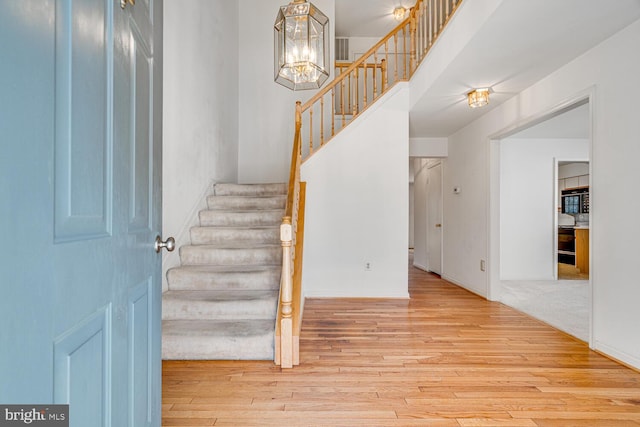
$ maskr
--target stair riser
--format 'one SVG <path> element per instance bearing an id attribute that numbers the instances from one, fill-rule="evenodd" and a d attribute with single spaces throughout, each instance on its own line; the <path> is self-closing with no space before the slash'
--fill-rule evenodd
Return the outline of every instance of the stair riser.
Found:
<path id="1" fill-rule="evenodd" d="M 239 321 L 209 320 L 163 320 L 162 325 L 163 334 L 162 345 L 162 359 L 190 360 L 273 360 L 274 352 L 274 320 L 243 320 Z"/>
<path id="2" fill-rule="evenodd" d="M 247 319 L 264 319 L 275 318 L 276 313 L 277 295 L 267 299 L 248 301 L 197 301 L 163 300 L 162 309 L 162 314 L 163 320 L 175 320 L 179 319 L 188 320 L 224 320 Z"/>
<path id="3" fill-rule="evenodd" d="M 269 336 L 251 337 L 189 337 L 163 336 L 162 345 L 162 358 L 165 360 L 273 360 L 274 356 L 273 343 L 273 334 Z"/>
<path id="4" fill-rule="evenodd" d="M 211 210 L 230 210 L 234 209 L 238 210 L 269 209 L 284 209 L 286 202 L 286 196 L 258 197 L 221 196 L 209 196 L 207 199 L 208 208 Z"/>
<path id="5" fill-rule="evenodd" d="M 278 227 L 266 228 L 248 228 L 228 229 L 213 227 L 193 227 L 190 232 L 192 245 L 223 244 L 243 242 L 241 243 L 261 244 L 266 243 L 273 244 L 278 244 L 280 240 L 279 231 Z"/>
<path id="6" fill-rule="evenodd" d="M 222 212 L 211 210 L 204 210 L 199 213 L 200 225 L 205 226 L 235 227 L 270 226 L 278 226 L 282 221 L 284 210 L 280 210 L 259 212 Z"/>
<path id="7" fill-rule="evenodd" d="M 246 289 L 261 290 L 268 290 L 279 289 L 280 275 L 280 271 L 238 272 L 225 272 L 217 273 L 195 272 L 188 271 L 177 268 L 169 270 L 167 274 L 167 278 L 170 290 L 242 290 Z"/>
<path id="8" fill-rule="evenodd" d="M 277 265 L 281 264 L 282 256 L 282 252 L 281 248 L 277 247 L 242 249 L 226 249 L 212 248 L 205 246 L 185 246 L 180 249 L 180 257 L 183 265 L 264 265 Z"/>
<path id="9" fill-rule="evenodd" d="M 282 195 L 287 193 L 287 184 L 255 184 L 251 185 L 233 184 L 227 184 L 223 183 L 214 185 L 214 194 L 217 196 L 259 196 Z"/>

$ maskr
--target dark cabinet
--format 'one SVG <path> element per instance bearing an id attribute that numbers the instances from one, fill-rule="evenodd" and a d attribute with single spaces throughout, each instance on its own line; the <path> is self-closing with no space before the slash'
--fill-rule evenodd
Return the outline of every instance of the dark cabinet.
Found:
<path id="1" fill-rule="evenodd" d="M 575 265 L 575 244 L 574 227 L 558 227 L 558 262 Z"/>

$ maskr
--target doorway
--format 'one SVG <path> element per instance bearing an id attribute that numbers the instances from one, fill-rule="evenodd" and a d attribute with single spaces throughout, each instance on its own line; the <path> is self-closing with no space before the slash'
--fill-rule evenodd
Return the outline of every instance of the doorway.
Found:
<path id="1" fill-rule="evenodd" d="M 414 196 L 414 256 L 413 265 L 418 268 L 438 274 L 442 274 L 442 231 L 443 227 L 442 188 L 442 159 L 415 158 L 414 163 L 414 180 L 413 184 Z"/>
<path id="2" fill-rule="evenodd" d="M 589 219 L 590 205 L 589 190 L 590 178 L 588 161 L 558 160 L 556 164 L 557 187 L 557 210 L 558 214 L 557 233 L 557 280 L 589 280 Z"/>
<path id="3" fill-rule="evenodd" d="M 591 286 L 588 280 L 558 280 L 558 209 L 561 192 L 559 185 L 558 159 L 589 162 L 591 147 L 590 131 L 591 113 L 589 97 L 566 104 L 519 127 L 511 129 L 493 141 L 491 151 L 492 172 L 491 179 L 491 224 L 492 232 L 490 252 L 492 257 L 490 290 L 492 298 L 527 313 L 585 341 L 590 339 Z"/>

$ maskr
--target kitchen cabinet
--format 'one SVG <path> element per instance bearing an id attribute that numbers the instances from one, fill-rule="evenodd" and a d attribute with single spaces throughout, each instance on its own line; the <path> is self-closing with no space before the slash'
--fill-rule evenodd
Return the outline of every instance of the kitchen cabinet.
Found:
<path id="1" fill-rule="evenodd" d="M 579 183 L 577 184 L 581 187 L 584 187 L 589 186 L 589 175 L 582 175 L 578 177 Z"/>
<path id="2" fill-rule="evenodd" d="M 565 189 L 569 189 L 581 187 L 589 187 L 589 179 L 590 175 L 586 174 L 588 175 L 583 175 L 567 177 L 558 179 L 558 190 L 561 191 Z"/>
<path id="3" fill-rule="evenodd" d="M 565 188 L 575 188 L 579 186 L 580 181 L 578 176 L 573 176 L 575 177 L 571 177 L 565 178 Z"/>
<path id="4" fill-rule="evenodd" d="M 575 264 L 577 269 L 582 273 L 589 273 L 589 228 L 575 228 Z"/>

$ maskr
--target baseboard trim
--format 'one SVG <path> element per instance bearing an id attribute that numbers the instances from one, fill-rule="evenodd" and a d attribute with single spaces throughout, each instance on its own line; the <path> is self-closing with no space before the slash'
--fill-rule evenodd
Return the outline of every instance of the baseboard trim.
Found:
<path id="1" fill-rule="evenodd" d="M 413 266 L 426 272 L 429 272 L 428 268 L 425 266 L 419 263 L 414 263 Z"/>
<path id="2" fill-rule="evenodd" d="M 304 299 L 309 298 L 328 299 L 333 298 L 356 299 L 409 299 L 410 297 L 408 292 L 405 294 L 382 294 L 378 295 L 349 293 L 339 294 L 309 293 L 304 295 Z"/>
<path id="3" fill-rule="evenodd" d="M 640 359 L 623 351 L 621 351 L 605 344 L 600 341 L 596 340 L 594 345 L 593 350 L 599 354 L 607 358 L 628 368 L 640 373 Z"/>
<path id="4" fill-rule="evenodd" d="M 487 300 L 488 300 L 487 295 L 483 293 L 476 289 L 471 288 L 467 286 L 460 281 L 445 274 L 441 274 L 441 278 L 449 282 L 453 283 L 453 284 L 466 290 Z"/>

